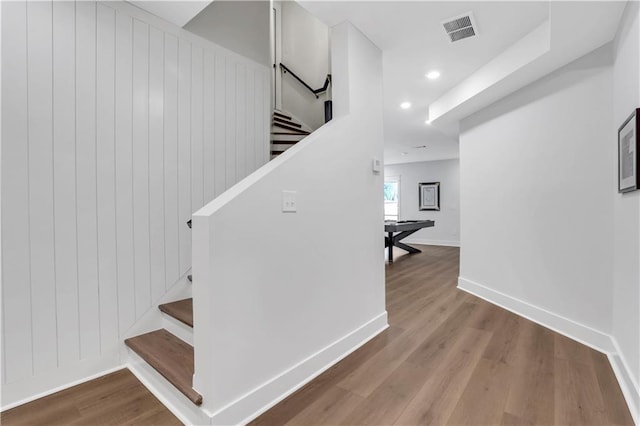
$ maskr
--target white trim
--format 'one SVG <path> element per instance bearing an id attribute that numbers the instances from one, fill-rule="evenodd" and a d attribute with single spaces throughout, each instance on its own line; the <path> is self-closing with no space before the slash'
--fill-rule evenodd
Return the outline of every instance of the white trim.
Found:
<path id="1" fill-rule="evenodd" d="M 613 353 L 615 349 L 610 336 L 588 326 L 513 297 L 489 288 L 460 276 L 458 279 L 458 288 L 476 296 L 550 329 L 588 346 L 596 350 L 609 354 Z"/>
<path id="2" fill-rule="evenodd" d="M 278 65 L 282 60 L 282 41 L 281 37 L 282 33 L 282 13 L 280 1 L 273 1 L 271 12 L 275 11 L 275 26 L 270 34 L 271 38 L 272 59 L 275 65 L 272 69 L 272 88 L 275 80 L 275 87 L 272 91 L 273 101 L 270 105 L 274 106 L 278 110 L 282 108 L 282 74 Z M 273 16 L 270 12 L 270 17 L 273 18 Z"/>
<path id="3" fill-rule="evenodd" d="M 28 397 L 8 404 L 0 408 L 2 412 L 50 395 L 70 388 L 101 377 L 126 368 L 126 365 L 118 365 L 118 366 L 104 370 L 99 372 L 65 384 Z"/>
<path id="4" fill-rule="evenodd" d="M 635 424 L 640 424 L 640 387 L 633 376 L 624 356 L 622 351 L 621 351 L 616 339 L 612 335 L 611 339 L 615 349 L 615 353 L 607 355 L 615 376 L 619 384 L 626 402 Z"/>
<path id="5" fill-rule="evenodd" d="M 387 312 L 385 311 L 350 333 L 334 342 L 251 391 L 211 414 L 211 424 L 227 425 L 246 424 L 275 405 L 366 343 L 388 327 Z"/>
<path id="6" fill-rule="evenodd" d="M 460 247 L 460 241 L 446 240 L 419 239 L 408 238 L 402 241 L 407 244 L 430 245 L 439 246 L 456 247 Z"/>

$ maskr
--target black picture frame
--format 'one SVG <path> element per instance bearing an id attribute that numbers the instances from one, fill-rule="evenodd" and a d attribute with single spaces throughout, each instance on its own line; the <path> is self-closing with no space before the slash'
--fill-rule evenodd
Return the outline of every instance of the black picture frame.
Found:
<path id="1" fill-rule="evenodd" d="M 638 172 L 639 153 L 640 147 L 639 141 L 640 127 L 640 108 L 636 108 L 633 112 L 618 129 L 618 192 L 621 193 L 631 192 L 640 189 L 640 175 Z"/>
<path id="2" fill-rule="evenodd" d="M 427 182 L 425 183 L 419 183 L 419 211 L 440 211 L 440 182 Z"/>

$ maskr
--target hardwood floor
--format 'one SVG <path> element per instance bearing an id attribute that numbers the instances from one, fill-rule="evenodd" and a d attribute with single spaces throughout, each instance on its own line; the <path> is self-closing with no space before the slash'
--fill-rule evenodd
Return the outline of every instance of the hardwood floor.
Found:
<path id="1" fill-rule="evenodd" d="M 456 289 L 459 249 L 443 247 L 422 247 L 423 253 L 409 256 L 395 255 L 395 262 L 387 266 L 387 304 L 390 328 L 251 423 L 255 425 L 443 425 L 633 425 L 632 420 L 606 356 L 556 333 Z M 179 425 L 179 421 L 165 408 L 127 370 L 123 370 L 2 413 L 1 425 L 152 425 Z"/>
<path id="2" fill-rule="evenodd" d="M 459 252 L 457 248 L 423 246 L 420 254 L 395 257 L 395 262 L 386 266 L 387 302 L 390 328 L 252 422 L 251 425 L 464 425 L 633 425 L 631 417 L 606 356 L 574 341 L 457 289 Z"/>
<path id="3" fill-rule="evenodd" d="M 3 426 L 20 425 L 36 426 L 71 425 L 84 425 L 88 426 L 103 425 L 183 425 L 180 421 L 170 412 L 145 388 L 129 370 L 124 369 L 6 411 L 1 413 L 0 422 Z"/>

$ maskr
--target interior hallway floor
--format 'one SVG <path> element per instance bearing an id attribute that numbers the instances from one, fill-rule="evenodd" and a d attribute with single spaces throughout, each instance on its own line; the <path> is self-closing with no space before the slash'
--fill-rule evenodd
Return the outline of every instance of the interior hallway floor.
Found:
<path id="1" fill-rule="evenodd" d="M 403 256 L 399 249 L 395 263 L 386 265 L 387 303 L 390 328 L 251 423 L 255 425 L 443 425 L 514 425 L 518 424 L 561 425 L 633 425 L 632 420 L 606 356 L 583 345 L 457 289 L 459 249 L 450 247 L 420 246 L 423 253 Z M 106 425 L 167 425 L 180 424 L 127 370 L 123 370 L 2 413 L 1 425 Z"/>
<path id="2" fill-rule="evenodd" d="M 456 288 L 459 271 L 459 249 L 453 247 L 418 246 L 423 252 L 418 254 L 398 256 L 402 251 L 394 252 L 395 262 L 386 266 L 386 301 L 390 328 L 254 421 L 252 425 L 492 425 L 633 425 L 632 420 L 620 389 L 605 355 Z"/>

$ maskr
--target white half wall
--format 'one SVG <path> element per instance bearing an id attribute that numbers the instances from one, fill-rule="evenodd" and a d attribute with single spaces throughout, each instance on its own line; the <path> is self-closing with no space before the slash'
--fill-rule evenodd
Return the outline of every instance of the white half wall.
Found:
<path id="1" fill-rule="evenodd" d="M 372 158 L 382 159 L 382 63 L 380 50 L 350 24 L 344 23 L 332 29 L 332 56 L 336 118 L 195 213 L 193 221 L 194 275 L 195 369 L 194 386 L 203 396 L 203 406 L 209 413 L 214 424 L 244 423 L 270 407 L 381 331 L 386 327 L 383 238 L 382 174 L 372 172 Z M 282 213 L 284 190 L 296 192 L 297 213 Z M 349 238 L 339 238 L 348 228 Z"/>
<path id="2" fill-rule="evenodd" d="M 191 232 L 185 224 L 192 213 L 267 161 L 269 154 L 269 69 L 195 36 L 124 2 L 2 2 L 2 397 L 3 408 L 120 365 L 118 350 L 128 329 L 191 268 Z"/>
<path id="3" fill-rule="evenodd" d="M 459 159 L 385 165 L 385 176 L 400 176 L 400 220 L 435 220 L 435 227 L 423 229 L 406 238 L 405 242 L 409 243 L 459 246 L 460 224 L 460 178 Z M 440 211 L 419 211 L 419 196 L 418 185 L 422 182 L 440 182 Z"/>
<path id="4" fill-rule="evenodd" d="M 619 364 L 621 382 L 627 383 L 625 395 L 634 415 L 636 423 L 640 423 L 640 238 L 640 191 L 623 194 L 612 192 L 614 211 L 614 243 L 613 256 L 614 260 L 613 291 L 613 323 L 612 334 L 619 349 L 618 357 L 613 360 Z M 613 136 L 612 149 L 616 147 L 617 130 L 635 108 L 640 107 L 640 2 L 628 2 L 614 44 L 613 87 L 613 126 L 609 133 Z M 614 152 L 612 179 L 617 188 L 617 151 Z"/>
<path id="5" fill-rule="evenodd" d="M 506 295 L 510 299 L 577 324 L 586 332 L 578 337 L 567 323 L 553 328 L 606 351 L 614 350 L 605 338 L 604 348 L 599 342 L 588 341 L 588 329 L 607 335 L 612 331 L 613 217 L 612 194 L 617 190 L 612 178 L 615 141 L 612 136 L 611 49 L 607 45 L 503 99 L 462 121 L 460 142 L 461 208 L 461 254 L 460 287 L 472 282 L 487 290 L 487 294 Z M 544 323 L 544 319 L 533 316 L 534 320 Z"/>

